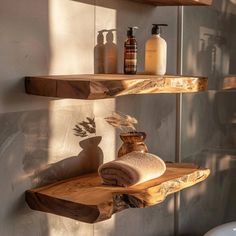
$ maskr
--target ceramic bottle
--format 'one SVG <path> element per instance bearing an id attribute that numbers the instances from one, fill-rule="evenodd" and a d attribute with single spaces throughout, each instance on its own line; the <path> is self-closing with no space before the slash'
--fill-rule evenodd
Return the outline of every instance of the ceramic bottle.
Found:
<path id="1" fill-rule="evenodd" d="M 147 41 L 145 47 L 145 73 L 148 74 L 159 75 L 163 75 L 166 73 L 167 55 L 167 44 L 165 40 L 161 36 L 161 27 L 164 26 L 168 26 L 165 24 L 153 24 L 152 31 L 152 35 Z"/>

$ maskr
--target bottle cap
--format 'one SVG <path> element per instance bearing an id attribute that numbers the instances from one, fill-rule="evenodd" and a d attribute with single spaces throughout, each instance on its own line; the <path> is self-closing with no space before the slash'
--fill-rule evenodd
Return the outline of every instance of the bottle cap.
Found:
<path id="1" fill-rule="evenodd" d="M 127 32 L 127 36 L 129 37 L 133 37 L 134 35 L 134 30 L 139 28 L 136 26 L 133 27 L 128 27 L 129 29 Z"/>
<path id="2" fill-rule="evenodd" d="M 153 25 L 152 30 L 152 34 L 159 35 L 160 35 L 161 31 L 161 27 L 164 26 L 169 26 L 166 24 L 151 24 Z"/>

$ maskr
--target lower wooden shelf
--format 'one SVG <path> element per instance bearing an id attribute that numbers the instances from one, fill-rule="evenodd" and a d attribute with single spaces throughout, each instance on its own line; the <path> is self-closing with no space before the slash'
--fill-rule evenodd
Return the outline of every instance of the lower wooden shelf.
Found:
<path id="1" fill-rule="evenodd" d="M 31 209 L 55 214 L 58 215 L 89 223 L 93 223 L 105 220 L 111 218 L 112 214 L 116 213 L 128 208 L 143 208 L 157 204 L 163 201 L 167 195 L 171 194 L 196 184 L 206 179 L 210 173 L 209 169 L 197 167 L 197 166 L 189 164 L 178 164 L 172 163 L 167 165 L 167 169 L 164 175 L 156 179 L 128 188 L 102 185 L 100 177 L 95 173 L 90 174 L 62 181 L 46 186 L 26 191 L 26 200 Z"/>

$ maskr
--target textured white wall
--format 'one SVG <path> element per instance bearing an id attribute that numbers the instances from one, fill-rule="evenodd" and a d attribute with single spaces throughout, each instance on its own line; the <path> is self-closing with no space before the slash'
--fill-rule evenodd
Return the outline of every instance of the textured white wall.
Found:
<path id="1" fill-rule="evenodd" d="M 163 204 L 143 210 L 129 210 L 121 213 L 106 222 L 93 225 L 83 223 L 57 216 L 30 210 L 24 202 L 24 191 L 29 188 L 95 169 L 101 163 L 114 159 L 120 142 L 115 130 L 107 125 L 103 118 L 116 109 L 136 116 L 140 122 L 139 129 L 147 132 L 147 143 L 151 152 L 156 153 L 166 160 L 173 160 L 174 156 L 175 104 L 175 95 L 146 95 L 122 97 L 116 100 L 112 99 L 93 101 L 72 100 L 68 99 L 61 100 L 25 95 L 24 90 L 23 76 L 29 75 L 94 73 L 94 51 L 97 41 L 98 30 L 109 30 L 115 28 L 114 41 L 117 45 L 118 61 L 118 71 L 122 72 L 123 52 L 123 44 L 126 37 L 127 26 L 136 25 L 140 27 L 137 36 L 139 47 L 139 71 L 143 71 L 144 44 L 150 33 L 152 23 L 166 23 L 170 25 L 163 33 L 169 46 L 168 55 L 168 73 L 176 73 L 176 31 L 177 7 L 160 8 L 121 0 L 117 1 L 49 0 L 23 0 L 19 1 L 7 0 L 1 0 L 0 7 L 0 101 L 0 187 L 1 191 L 0 212 L 0 236 L 26 236 L 93 235 L 162 235 L 173 235 L 173 198 L 169 197 Z M 83 121 L 87 117 L 95 118 L 97 128 L 96 134 L 92 134 L 85 138 L 81 138 L 74 135 L 73 129 L 76 123 Z"/>
<path id="2" fill-rule="evenodd" d="M 223 81 L 224 77 L 230 74 L 236 74 L 236 71 L 234 66 L 235 62 L 235 27 L 236 17 L 235 13 L 236 5 L 229 0 L 214 0 L 212 7 L 201 7 L 197 8 L 193 7 L 186 7 L 184 13 L 184 41 L 183 56 L 184 54 L 183 72 L 187 74 L 204 75 L 209 77 L 209 89 L 214 90 L 222 89 Z"/>
<path id="3" fill-rule="evenodd" d="M 224 77 L 230 74 L 236 74 L 235 65 L 235 54 L 236 46 L 235 42 L 236 28 L 236 19 L 235 15 L 236 5 L 229 0 L 214 0 L 211 7 L 202 7 L 198 8 L 190 7 L 184 9 L 184 61 L 183 72 L 186 74 L 196 74 L 208 76 L 209 80 L 209 92 L 193 94 L 186 94 L 183 96 L 182 135 L 182 161 L 197 163 L 198 165 L 205 166 L 211 169 L 211 174 L 207 181 L 181 192 L 181 205 L 179 214 L 180 218 L 180 235 L 203 235 L 210 229 L 218 225 L 235 220 L 236 216 L 236 209 L 235 200 L 236 192 L 234 187 L 236 176 L 235 172 L 236 166 L 236 128 L 234 122 L 236 115 L 236 91 L 223 91 L 222 88 Z M 211 34 L 211 40 L 207 34 Z"/>

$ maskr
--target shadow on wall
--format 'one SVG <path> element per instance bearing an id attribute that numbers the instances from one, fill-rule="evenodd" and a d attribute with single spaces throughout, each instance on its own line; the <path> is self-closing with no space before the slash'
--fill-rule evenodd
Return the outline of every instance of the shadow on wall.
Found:
<path id="1" fill-rule="evenodd" d="M 235 211 L 236 207 L 235 201 L 236 193 L 234 186 L 235 186 L 236 172 L 236 151 L 228 153 L 223 150 L 219 150 L 212 148 L 214 149 L 209 149 L 203 150 L 185 159 L 184 162 L 193 162 L 211 169 L 211 173 L 207 180 L 182 192 L 181 197 L 181 207 L 180 211 L 181 217 L 181 231 L 186 234 L 180 234 L 181 236 L 188 235 L 202 235 L 213 228 L 224 223 L 230 222 L 235 220 L 236 215 Z M 200 216 L 202 217 L 195 217 Z"/>
<path id="2" fill-rule="evenodd" d="M 182 145 L 182 162 L 188 162 L 195 163 L 201 166 L 205 166 L 211 170 L 211 174 L 207 180 L 200 184 L 181 192 L 180 225 L 180 229 L 182 233 L 187 233 L 182 235 L 202 235 L 212 228 L 218 225 L 235 220 L 236 214 L 236 207 L 235 200 L 236 192 L 234 187 L 236 177 L 235 173 L 236 165 L 236 121 L 235 117 L 236 107 L 234 102 L 236 97 L 236 93 L 221 91 L 217 92 L 213 91 L 208 91 L 207 93 L 191 94 L 187 94 L 183 96 L 184 107 L 182 132 L 183 136 Z M 200 218 L 195 216 L 201 216 Z"/>
<path id="3" fill-rule="evenodd" d="M 116 109 L 122 113 L 130 115 L 134 117 L 138 120 L 137 129 L 139 131 L 144 131 L 147 135 L 145 142 L 147 145 L 150 152 L 155 154 L 161 157 L 166 161 L 174 161 L 175 129 L 175 94 L 148 94 L 144 95 L 140 95 L 126 96 L 116 98 Z M 116 145 L 117 149 L 120 145 L 120 140 L 121 139 L 117 138 Z"/>
<path id="4" fill-rule="evenodd" d="M 0 235 L 5 236 L 12 236 L 49 235 L 49 228 L 47 215 L 34 212 L 28 208 L 24 199 L 24 194 L 25 190 L 32 187 L 30 179 L 24 168 L 25 156 L 28 155 L 27 172 L 32 168 L 36 168 L 48 162 L 48 131 L 50 128 L 48 122 L 48 112 L 47 110 L 48 100 L 35 97 L 30 97 L 24 93 L 24 82 L 21 78 L 28 74 L 49 74 L 51 52 L 50 47 L 49 24 L 49 5 L 48 0 L 36 1 L 29 1 L 25 0 L 21 1 L 8 0 L 6 1 L 1 1 L 0 14 L 0 27 L 2 33 L 0 39 L 0 52 L 1 50 L 0 65 L 1 76 L 0 83 L 0 122 L 1 126 L 0 133 L 0 186 L 1 192 L 0 219 Z"/>
<path id="5" fill-rule="evenodd" d="M 226 71 L 225 70 L 223 61 L 225 56 L 224 54 L 228 52 L 227 51 L 226 45 L 227 46 L 226 38 L 221 36 L 217 35 L 217 33 L 204 33 L 204 35 L 200 40 L 201 42 L 201 46 L 197 56 L 197 65 L 204 73 L 208 72 L 209 73 L 209 77 L 212 78 L 220 80 L 222 76 L 222 72 Z M 202 32 L 209 30 L 207 28 L 201 27 Z M 217 86 L 219 89 L 221 83 L 219 80 Z"/>
<path id="6" fill-rule="evenodd" d="M 236 48 L 235 43 L 236 33 L 234 31 L 236 24 L 236 6 L 229 0 L 214 0 L 212 7 L 208 8 L 192 8 L 194 7 L 185 8 L 184 20 L 186 29 L 184 35 L 184 58 L 188 58 L 184 62 L 183 70 L 185 74 L 195 74 L 208 76 L 209 80 L 209 89 L 217 90 L 222 88 L 223 78 L 230 74 L 235 74 L 235 62 L 236 64 L 235 54 Z"/>
<path id="7" fill-rule="evenodd" d="M 82 150 L 77 156 L 72 156 L 64 159 L 58 162 L 43 167 L 38 169 L 32 174 L 31 178 L 34 185 L 37 185 L 37 187 L 56 182 L 62 180 L 78 176 L 84 174 L 92 172 L 96 172 L 98 168 L 103 162 L 103 152 L 99 145 L 102 139 L 102 136 L 87 137 L 92 134 L 96 134 L 96 125 L 94 119 L 87 117 L 85 120 L 75 125 L 74 131 L 74 135 L 82 138 L 89 137 L 80 141 L 79 144 Z"/>
<path id="8" fill-rule="evenodd" d="M 48 74 L 50 69 L 50 63 L 51 51 L 49 33 L 49 11 L 48 0 L 43 0 L 36 3 L 31 1 L 17 1 L 10 0 L 1 2 L 0 17 L 0 27 L 3 35 L 0 39 L 0 49 L 2 57 L 0 59 L 1 83 L 0 89 L 1 99 L 1 105 L 4 110 L 16 111 L 21 110 L 27 110 L 40 106 L 41 108 L 47 106 L 48 99 L 43 100 L 36 97 L 29 98 L 24 92 L 24 80 L 22 79 L 25 75 L 34 74 Z"/>
<path id="9" fill-rule="evenodd" d="M 117 69 L 118 73 L 123 73 L 124 47 L 124 43 L 127 38 L 126 32 L 129 26 L 138 26 L 139 30 L 136 36 L 138 44 L 137 66 L 138 72 L 142 73 L 144 70 L 144 65 L 145 43 L 151 35 L 152 24 L 160 22 L 168 23 L 169 27 L 168 31 L 163 32 L 163 37 L 167 40 L 168 50 L 167 72 L 170 74 L 176 73 L 176 36 L 175 38 L 176 30 L 176 26 L 175 19 L 172 21 L 177 15 L 176 7 L 157 7 L 150 4 L 145 4 L 134 1 L 125 0 L 115 1 L 98 0 L 91 2 L 84 0 L 68 0 L 80 3 L 90 4 L 95 5 L 95 32 L 97 38 L 97 31 L 99 31 L 99 42 L 102 41 L 101 31 L 108 29 L 116 29 L 116 33 L 112 34 L 116 37 L 117 51 Z M 96 67 L 97 62 L 95 65 L 95 71 L 98 71 Z M 167 17 L 167 15 L 171 15 L 171 17 Z"/>
<path id="10" fill-rule="evenodd" d="M 15 235 L 24 236 L 33 235 L 36 231 L 40 235 L 48 236 L 49 232 L 47 216 L 42 214 L 35 213 L 28 208 L 25 201 L 24 194 L 25 190 L 32 187 L 29 175 L 28 173 L 42 165 L 48 162 L 48 131 L 49 127 L 48 120 L 48 112 L 45 110 L 40 110 L 38 111 L 7 113 L 0 115 L 0 122 L 2 125 L 1 129 L 0 142 L 1 151 L 0 152 L 0 187 L 5 190 L 1 192 L 1 208 L 0 215 L 1 219 L 0 224 L 0 235 L 7 235 L 11 236 Z"/>
<path id="11" fill-rule="evenodd" d="M 42 186 L 46 184 L 54 183 L 54 182 L 74 177 L 84 174 L 92 172 L 96 172 L 98 168 L 103 162 L 103 153 L 100 147 L 98 146 L 102 138 L 100 136 L 88 138 L 80 142 L 80 146 L 82 147 L 82 151 L 76 156 L 69 157 L 64 159 L 60 161 L 49 165 L 42 169 L 37 170 L 31 178 L 33 182 L 37 181 L 37 187 Z"/>
<path id="12" fill-rule="evenodd" d="M 169 43 L 169 63 L 168 73 L 174 73 L 175 69 L 175 55 L 176 50 L 174 37 L 175 33 L 175 17 L 176 11 L 169 8 L 167 14 L 164 10 L 157 11 L 157 8 L 149 5 L 141 4 L 130 1 L 117 1 L 95 0 L 96 24 L 95 28 L 96 32 L 99 30 L 97 37 L 97 44 L 94 49 L 94 58 L 95 56 L 94 67 L 96 73 L 105 73 L 105 41 L 110 42 L 111 49 L 115 49 L 109 34 L 104 30 L 109 29 L 118 29 L 113 35 L 117 35 L 116 41 L 118 63 L 117 72 L 123 72 L 123 59 L 124 43 L 126 39 L 126 30 L 128 26 L 137 26 L 141 29 L 136 36 L 139 44 L 138 65 L 138 72 L 142 72 L 144 65 L 144 43 L 150 36 L 151 29 L 151 24 L 157 22 L 169 23 L 174 20 L 170 27 L 169 35 L 164 32 L 164 37 L 167 36 Z M 175 95 L 164 96 L 164 99 L 157 95 L 140 95 L 134 96 L 120 97 L 116 102 L 116 110 L 136 117 L 141 122 L 140 127 L 140 131 L 147 131 L 147 143 L 150 148 L 150 152 L 160 155 L 163 159 L 174 160 L 174 134 L 175 114 Z M 138 236 L 149 235 L 173 235 L 173 196 L 170 196 L 166 202 L 158 206 L 141 210 L 137 209 L 126 211 L 113 217 L 110 222 L 99 223 L 94 226 L 96 234 L 113 236 L 120 235 L 134 235 Z M 116 136 L 116 148 L 120 147 L 120 139 Z M 85 0 L 74 0 L 78 2 L 87 3 Z M 99 57 L 101 61 L 97 62 Z M 105 39 L 106 35 L 109 38 Z"/>
<path id="13" fill-rule="evenodd" d="M 195 152 L 197 153 L 200 149 L 207 147 L 216 147 L 219 149 L 236 149 L 236 117 L 235 113 L 236 111 L 236 107 L 234 101 L 236 97 L 234 91 L 218 91 L 220 92 L 212 91 L 208 91 L 207 93 L 191 94 L 185 94 L 183 97 L 183 107 L 185 108 L 183 114 L 182 121 L 184 125 L 182 127 L 182 152 L 183 158 Z"/>

